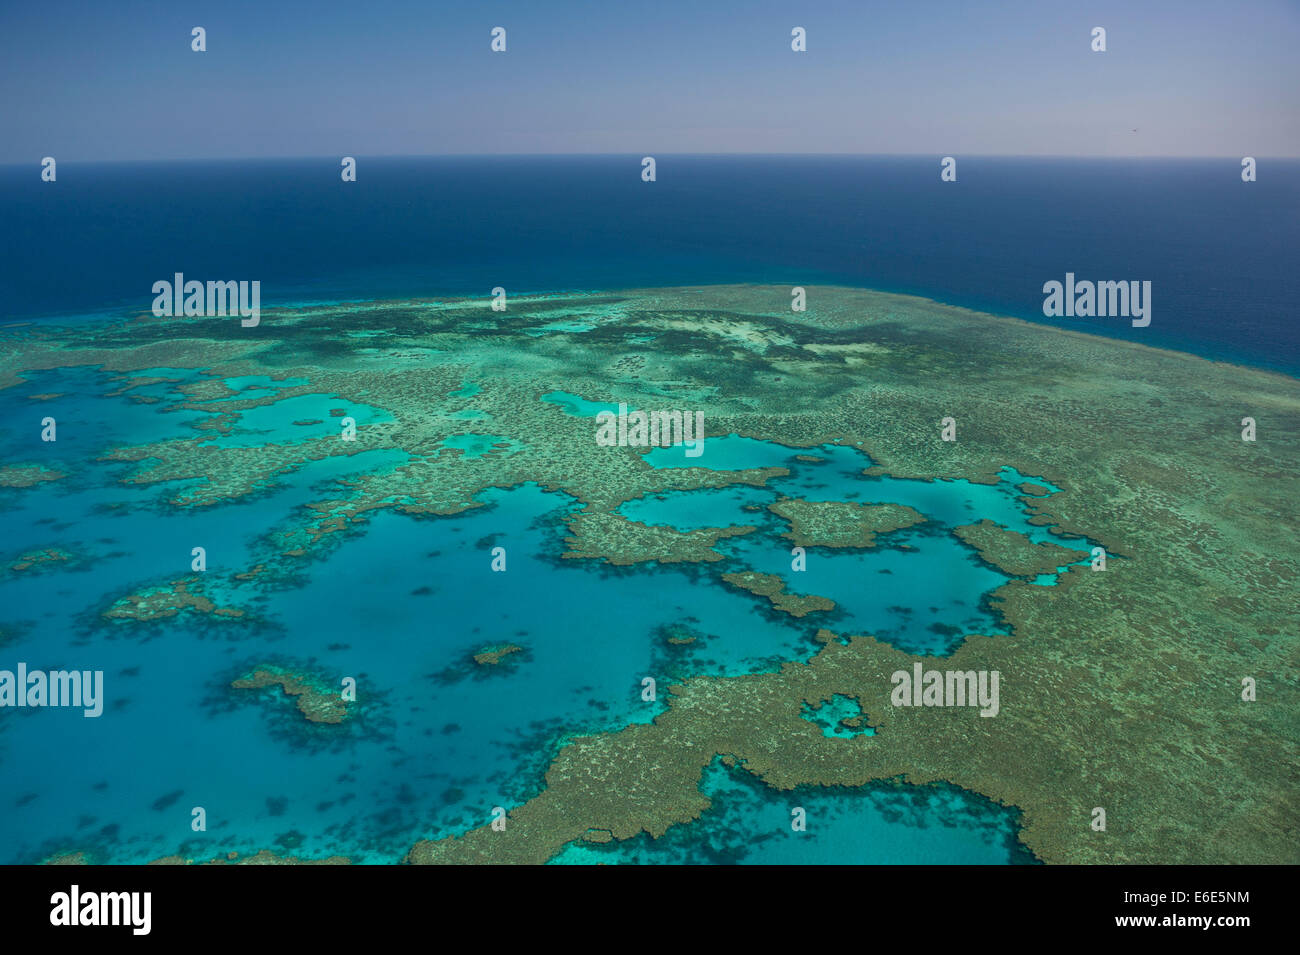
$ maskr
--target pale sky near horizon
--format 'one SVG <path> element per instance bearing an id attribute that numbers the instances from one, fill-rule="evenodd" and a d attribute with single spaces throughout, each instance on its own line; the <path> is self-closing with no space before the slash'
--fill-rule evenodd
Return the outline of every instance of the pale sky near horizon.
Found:
<path id="1" fill-rule="evenodd" d="M 1106 156 L 1300 156 L 1300 0 L 1064 2 L 1049 0 L 873 2 L 737 0 L 462 2 L 366 2 L 249 0 L 20 3 L 0 0 L 0 163 L 93 160 L 511 153 L 866 153 Z M 507 52 L 492 53 L 490 30 L 507 28 Z M 207 29 L 207 53 L 190 50 L 193 26 Z M 789 48 L 794 26 L 807 30 L 807 53 Z M 1091 51 L 1091 29 L 1107 29 L 1107 52 Z"/>

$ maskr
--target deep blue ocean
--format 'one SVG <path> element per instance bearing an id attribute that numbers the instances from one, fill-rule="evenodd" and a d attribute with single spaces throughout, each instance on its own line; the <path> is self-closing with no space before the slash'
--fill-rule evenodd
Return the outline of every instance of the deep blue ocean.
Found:
<path id="1" fill-rule="evenodd" d="M 941 183 L 938 157 L 656 156 L 657 182 L 642 182 L 640 156 L 359 158 L 357 182 L 341 182 L 339 159 L 107 164 L 59 163 L 57 183 L 42 183 L 39 164 L 0 168 L 0 303 L 8 320 L 150 307 L 152 282 L 180 271 L 199 279 L 260 279 L 264 303 L 484 294 L 497 284 L 515 292 L 750 282 L 790 284 L 837 283 L 923 295 L 939 301 L 1042 321 L 1043 283 L 1073 271 L 1079 279 L 1152 281 L 1153 317 L 1149 328 L 1135 329 L 1124 319 L 1074 319 L 1062 325 L 1227 360 L 1300 373 L 1300 330 L 1293 308 L 1300 291 L 1300 160 L 1260 160 L 1257 182 L 1242 183 L 1238 160 L 1091 160 L 958 157 L 958 181 Z"/>

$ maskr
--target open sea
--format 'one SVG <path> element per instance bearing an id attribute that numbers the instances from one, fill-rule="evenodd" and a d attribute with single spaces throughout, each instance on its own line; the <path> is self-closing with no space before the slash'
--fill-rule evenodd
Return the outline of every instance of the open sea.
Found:
<path id="1" fill-rule="evenodd" d="M 845 284 L 920 295 L 947 303 L 1042 321 L 1043 284 L 1073 271 L 1078 279 L 1152 281 L 1152 323 L 1136 330 L 1124 319 L 1062 319 L 1065 326 L 1296 374 L 1300 369 L 1300 261 L 1300 161 L 1259 159 L 1257 182 L 1243 183 L 1238 160 L 958 158 L 957 182 L 943 183 L 937 157 L 666 156 L 657 156 L 657 181 L 642 182 L 640 156 L 538 157 L 358 158 L 357 182 L 341 182 L 339 159 L 95 164 L 59 162 L 57 184 L 41 182 L 39 164 L 0 167 L 0 318 L 10 320 L 150 307 L 152 283 L 181 271 L 191 278 L 261 280 L 263 304 L 482 294 L 499 285 L 510 293 L 731 283 Z"/>

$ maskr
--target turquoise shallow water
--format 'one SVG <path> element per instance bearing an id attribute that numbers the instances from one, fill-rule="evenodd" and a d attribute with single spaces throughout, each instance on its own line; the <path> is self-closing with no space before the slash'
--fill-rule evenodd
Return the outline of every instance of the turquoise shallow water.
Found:
<path id="1" fill-rule="evenodd" d="M 541 400 L 557 405 L 563 409 L 566 413 L 576 417 L 594 417 L 603 411 L 618 414 L 620 406 L 616 403 L 600 402 L 592 401 L 571 393 L 560 391 L 552 391 L 541 396 Z M 637 410 L 632 406 L 628 406 L 629 411 Z"/>
<path id="2" fill-rule="evenodd" d="M 460 450 L 466 458 L 472 459 L 490 454 L 510 455 L 522 447 L 518 442 L 500 435 L 481 434 L 460 434 L 449 436 L 443 443 L 443 447 Z"/>
<path id="3" fill-rule="evenodd" d="M 804 620 L 842 632 L 872 634 L 912 653 L 949 654 L 968 633 L 1004 634 L 1003 622 L 987 605 L 987 596 L 1010 578 L 981 560 L 951 532 L 954 527 L 989 518 L 1038 542 L 1049 540 L 1079 549 L 1079 562 L 1087 560 L 1089 541 L 1052 536 L 1047 529 L 1030 523 L 1017 486 L 1030 479 L 1054 491 L 1047 483 L 1005 467 L 996 486 L 977 484 L 962 480 L 929 482 L 863 475 L 873 462 L 858 449 L 833 445 L 798 450 L 734 435 L 707 439 L 703 456 L 687 459 L 681 447 L 651 449 L 646 458 L 659 467 L 700 466 L 721 470 L 779 466 L 789 469 L 790 475 L 769 480 L 764 487 L 745 486 L 668 492 L 628 501 L 618 509 L 628 518 L 648 524 L 672 526 L 680 530 L 759 523 L 760 532 L 722 540 L 716 548 L 746 567 L 783 578 L 787 592 L 823 596 L 837 603 L 833 612 L 811 614 Z M 790 542 L 782 537 L 790 526 L 766 509 L 779 498 L 796 496 L 807 500 L 905 504 L 924 514 L 928 522 L 878 537 L 876 547 L 869 549 L 807 548 L 805 571 L 794 571 Z M 1037 581 L 1045 586 L 1055 583 L 1056 574 L 1043 574 Z M 821 459 L 815 462 L 798 460 L 801 456 Z"/>
<path id="4" fill-rule="evenodd" d="M 725 767 L 719 760 L 706 770 L 699 788 L 713 803 L 696 822 L 672 827 L 657 840 L 644 833 L 626 841 L 603 844 L 572 842 L 553 859 L 552 864 L 830 864 L 1028 864 L 1036 860 L 1015 841 L 1016 812 L 995 807 L 958 789 L 944 786 L 920 787 L 883 783 L 856 789 L 837 787 L 801 787 L 789 792 L 771 789 L 743 770 Z M 792 829 L 794 809 L 804 810 L 804 830 Z"/>
<path id="5" fill-rule="evenodd" d="M 567 737 L 651 720 L 664 704 L 641 702 L 640 680 L 650 674 L 664 685 L 691 675 L 752 673 L 813 654 L 816 628 L 869 629 L 923 652 L 944 653 L 960 636 L 926 629 L 934 621 L 965 631 L 997 625 L 978 600 L 1005 579 L 953 543 L 943 525 L 989 516 L 1023 530 L 1012 474 L 996 487 L 863 478 L 866 456 L 849 448 L 815 448 L 821 463 L 791 461 L 797 450 L 744 439 L 709 439 L 708 467 L 759 459 L 792 469 L 773 486 L 670 494 L 625 504 L 629 517 L 683 527 L 759 520 L 760 532 L 723 543 L 728 560 L 704 569 L 684 566 L 613 568 L 559 557 L 572 498 L 528 484 L 480 494 L 484 506 L 453 517 L 414 518 L 383 511 L 303 570 L 294 587 L 231 579 L 265 557 L 267 532 L 287 529 L 306 504 L 334 492 L 339 478 L 399 466 L 406 453 L 377 451 L 308 463 L 247 500 L 205 508 L 175 509 L 165 502 L 185 485 L 139 486 L 119 482 L 134 466 L 97 460 L 113 444 L 192 436 L 202 413 L 101 395 L 115 387 L 103 372 L 81 368 L 33 374 L 28 385 L 0 392 L 0 441 L 6 460 L 37 461 L 68 471 L 66 479 L 26 490 L 0 490 L 4 563 L 30 550 L 57 545 L 73 554 L 76 565 L 36 574 L 0 574 L 0 667 L 103 669 L 107 704 L 99 720 L 68 710 L 0 710 L 0 768 L 8 784 L 0 813 L 0 861 L 30 861 L 60 849 L 89 849 L 112 861 L 139 862 L 181 850 L 196 857 L 269 848 L 312 856 L 340 852 L 360 861 L 395 861 L 416 839 L 481 825 L 496 805 L 513 807 L 539 790 L 548 759 Z M 911 503 L 934 520 L 865 552 L 810 551 L 808 571 L 792 574 L 778 522 L 762 508 L 779 493 Z M 877 856 L 971 861 L 975 837 L 1000 811 L 969 794 L 950 795 L 961 811 L 922 799 L 898 822 L 856 793 L 825 793 L 824 824 L 892 833 L 871 841 Z M 344 728 L 309 725 L 277 691 L 232 691 L 229 681 L 262 661 L 358 680 L 362 716 Z M 185 576 L 194 545 L 206 547 L 212 599 L 248 610 L 245 620 L 218 620 L 188 612 L 154 625 L 104 620 L 99 614 L 119 596 Z M 716 575 L 741 565 L 784 575 L 796 591 L 824 594 L 842 605 L 835 612 L 792 622 L 751 595 L 719 584 Z M 291 398 L 257 409 L 251 427 L 288 442 L 305 429 L 291 422 L 340 404 L 324 396 L 308 408 Z M 468 660 L 484 645 L 508 642 L 524 649 L 488 673 Z M 59 418 L 59 442 L 43 445 L 32 422 L 47 413 Z M 684 622 L 700 637 L 687 647 L 667 644 L 663 628 Z M 764 817 L 786 806 L 752 794 L 739 804 Z M 208 831 L 190 831 L 190 809 L 207 810 Z M 505 546 L 509 569 L 493 573 L 490 550 Z M 469 434 L 459 448 L 471 454 L 490 436 Z M 781 850 L 821 857 L 807 839 Z M 23 397 L 39 391 L 65 395 L 39 405 Z M 227 384 L 246 389 L 275 384 L 252 379 Z M 130 392 L 164 398 L 166 385 Z"/>
<path id="6" fill-rule="evenodd" d="M 802 716 L 821 728 L 825 738 L 850 738 L 861 735 L 870 736 L 875 734 L 875 728 L 870 725 L 870 716 L 864 712 L 856 699 L 842 694 L 835 694 L 828 700 L 819 701 L 815 704 L 804 702 Z M 845 724 L 845 720 L 856 720 L 860 721 L 857 725 Z"/>
<path id="7" fill-rule="evenodd" d="M 217 446 L 259 447 L 269 444 L 290 444 L 323 436 L 335 438 L 341 433 L 343 417 L 351 417 L 358 428 L 368 424 L 393 420 L 391 415 L 379 409 L 327 395 L 307 394 L 278 400 L 272 404 L 258 406 L 241 412 L 238 426 L 229 435 L 222 435 L 215 439 Z M 331 413 L 342 408 L 346 409 L 347 415 L 335 415 Z"/>

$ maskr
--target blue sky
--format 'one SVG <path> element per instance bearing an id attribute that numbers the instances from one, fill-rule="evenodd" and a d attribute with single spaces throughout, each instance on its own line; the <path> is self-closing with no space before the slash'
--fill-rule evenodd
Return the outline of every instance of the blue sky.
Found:
<path id="1" fill-rule="evenodd" d="M 1052 0 L 836 2 L 567 0 L 519 2 L 280 2 L 276 0 L 47 2 L 0 1 L 0 163 L 79 160 L 494 153 L 875 153 L 1111 156 L 1300 156 L 1300 4 L 1297 0 L 1069 2 Z M 488 50 L 493 26 L 508 29 L 507 53 Z M 789 50 L 793 26 L 807 28 L 808 53 Z M 190 29 L 206 27 L 208 52 L 190 51 Z M 1106 27 L 1108 52 L 1091 52 L 1092 27 Z"/>

